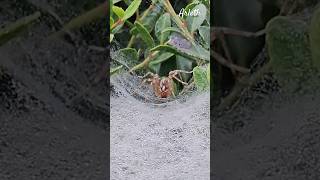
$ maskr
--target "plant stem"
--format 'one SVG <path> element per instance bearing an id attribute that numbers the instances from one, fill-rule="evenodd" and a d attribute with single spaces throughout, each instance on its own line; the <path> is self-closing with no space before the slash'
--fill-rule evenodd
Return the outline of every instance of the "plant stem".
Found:
<path id="1" fill-rule="evenodd" d="M 134 34 L 130 39 L 127 46 L 128 48 L 132 48 L 131 47 L 133 44 L 135 40 L 136 36 Z"/>
<path id="2" fill-rule="evenodd" d="M 8 25 L 1 29 L 0 30 L 0 45 L 1 45 L 7 42 L 18 35 L 21 32 L 25 30 L 27 30 L 28 25 L 29 25 L 38 20 L 41 15 L 41 13 L 39 12 L 35 12 L 34 14 L 24 17 L 11 24 Z"/>
<path id="3" fill-rule="evenodd" d="M 146 59 L 144 61 L 130 69 L 130 72 L 132 72 L 142 68 L 146 67 L 149 63 L 160 51 L 155 51 L 151 53 L 150 53 Z"/>
<path id="4" fill-rule="evenodd" d="M 113 24 L 111 28 L 111 33 L 112 31 L 112 30 L 116 28 L 117 26 L 122 24 L 123 22 L 120 18 L 117 22 L 116 20 L 116 23 Z"/>
<path id="5" fill-rule="evenodd" d="M 163 4 L 165 7 L 167 11 L 171 16 L 177 25 L 181 30 L 182 31 L 184 36 L 190 41 L 193 43 L 194 43 L 194 39 L 192 34 L 187 30 L 185 23 L 182 22 L 180 18 L 175 12 L 169 0 L 162 0 Z"/>
<path id="6" fill-rule="evenodd" d="M 112 75 L 116 73 L 118 71 L 123 68 L 123 65 L 121 65 L 115 68 L 110 70 L 110 75 Z"/>
<path id="7" fill-rule="evenodd" d="M 258 71 L 251 75 L 243 76 L 236 84 L 231 92 L 228 96 L 224 98 L 218 107 L 219 110 L 222 110 L 226 108 L 231 106 L 235 101 L 237 101 L 245 90 L 251 87 L 261 79 L 265 73 L 269 72 L 271 70 L 271 66 L 270 63 L 267 63 L 258 70 Z"/>
<path id="8" fill-rule="evenodd" d="M 108 3 L 106 2 L 102 4 L 91 10 L 90 10 L 79 16 L 74 18 L 71 20 L 66 24 L 64 26 L 60 31 L 55 34 L 58 36 L 62 35 L 66 32 L 74 30 L 79 28 L 96 20 L 101 18 L 105 18 L 105 17 L 107 14 L 107 9 Z"/>
<path id="9" fill-rule="evenodd" d="M 141 21 L 147 16 L 154 7 L 154 6 L 153 2 L 148 8 L 138 20 Z M 134 35 L 132 36 L 131 37 L 127 46 L 129 48 L 132 46 L 136 38 L 136 36 Z"/>

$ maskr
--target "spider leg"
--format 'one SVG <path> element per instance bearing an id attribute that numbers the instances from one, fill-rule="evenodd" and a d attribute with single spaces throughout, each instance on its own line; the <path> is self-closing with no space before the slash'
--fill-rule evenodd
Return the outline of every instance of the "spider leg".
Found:
<path id="1" fill-rule="evenodd" d="M 172 76 L 172 78 L 173 78 L 179 82 L 184 85 L 188 85 L 189 84 L 181 80 L 175 76 Z"/>
<path id="2" fill-rule="evenodd" d="M 232 28 L 224 27 L 213 27 L 213 29 L 211 33 L 211 35 L 215 35 L 221 33 L 229 35 L 238 36 L 240 36 L 250 38 L 255 38 L 264 35 L 266 32 L 265 28 L 256 32 L 250 32 L 238 30 Z"/>
<path id="3" fill-rule="evenodd" d="M 156 75 L 151 72 L 147 72 L 144 76 L 138 76 L 142 79 L 147 79 L 145 78 L 152 76 L 150 77 L 154 77 Z"/>
<path id="4" fill-rule="evenodd" d="M 182 78 L 181 79 L 181 74 L 179 73 L 192 73 L 192 71 L 179 70 L 176 70 L 169 72 L 169 78 L 171 79 L 173 78 L 179 82 L 184 85 L 188 85 L 189 84 L 181 80 Z M 178 74 L 180 78 L 176 77 Z"/>

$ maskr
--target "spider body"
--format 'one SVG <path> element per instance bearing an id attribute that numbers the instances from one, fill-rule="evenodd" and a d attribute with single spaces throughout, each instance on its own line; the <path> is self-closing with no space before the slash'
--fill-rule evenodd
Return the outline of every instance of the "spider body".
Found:
<path id="1" fill-rule="evenodd" d="M 192 72 L 187 72 L 180 70 L 174 70 L 176 71 L 171 71 L 168 76 L 169 77 L 164 77 L 160 78 L 159 75 L 151 73 L 147 73 L 145 77 L 148 76 L 149 78 L 145 81 L 150 82 L 151 82 L 152 87 L 155 94 L 158 98 L 168 98 L 177 94 L 175 94 L 176 88 L 175 83 L 173 79 L 177 79 L 176 80 L 184 85 L 186 85 L 188 84 L 182 81 L 178 78 L 176 76 L 181 72 L 186 73 L 190 73 Z"/>
<path id="2" fill-rule="evenodd" d="M 167 98 L 173 95 L 174 95 L 174 86 L 172 78 L 166 77 L 164 77 L 160 79 L 158 75 L 156 75 L 153 79 L 151 84 L 153 87 L 154 92 L 157 97 L 162 98 Z"/>

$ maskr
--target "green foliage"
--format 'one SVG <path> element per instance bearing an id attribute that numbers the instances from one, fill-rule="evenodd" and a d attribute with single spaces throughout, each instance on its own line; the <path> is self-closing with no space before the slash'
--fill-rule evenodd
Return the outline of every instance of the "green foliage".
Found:
<path id="1" fill-rule="evenodd" d="M 162 63 L 168 60 L 173 56 L 174 56 L 174 53 L 168 52 L 164 52 L 166 53 L 162 53 L 155 58 L 154 60 L 149 63 L 149 68 L 154 72 L 158 74 L 160 73 L 160 71 L 161 63 Z"/>
<path id="2" fill-rule="evenodd" d="M 209 86 L 208 69 L 203 69 L 210 61 L 210 24 L 209 20 L 210 12 L 210 5 L 209 1 L 203 1 L 195 0 L 185 5 L 184 10 L 191 11 L 196 10 L 201 13 L 197 16 L 179 16 L 180 9 L 175 9 L 171 6 L 172 1 L 164 0 L 154 0 L 147 7 L 141 6 L 141 1 L 135 0 L 131 2 L 123 1 L 127 4 L 131 4 L 127 7 L 120 7 L 115 5 L 118 1 L 113 0 L 112 16 L 110 22 L 110 27 L 111 33 L 110 42 L 116 41 L 121 39 L 121 43 L 126 42 L 123 38 L 127 38 L 127 44 L 126 48 L 119 50 L 124 54 L 123 57 L 130 61 L 129 65 L 131 70 L 141 74 L 150 71 L 157 74 L 168 76 L 168 72 L 175 70 L 183 70 L 180 72 L 194 72 L 192 73 L 181 73 L 179 77 L 182 81 L 190 83 L 195 82 L 196 87 L 200 90 L 206 90 Z M 178 86 L 181 90 L 182 84 Z M 144 58 L 140 55 L 144 53 Z"/>
<path id="3" fill-rule="evenodd" d="M 5 27 L 0 29 L 0 45 L 1 45 L 7 42 L 18 35 L 21 32 L 27 30 L 27 27 L 31 24 L 35 22 L 39 19 L 41 15 L 40 12 L 35 12 L 34 14 L 24 17 L 20 19 L 15 22 L 5 26 Z"/>
<path id="4" fill-rule="evenodd" d="M 124 21 L 130 18 L 138 9 L 141 3 L 141 0 L 134 0 L 126 10 L 125 10 L 124 15 L 121 19 L 123 20 L 121 21 Z"/>
<path id="5" fill-rule="evenodd" d="M 193 70 L 193 75 L 195 84 L 198 91 L 203 91 L 207 89 L 208 87 L 209 89 L 209 81 L 207 77 L 208 77 L 207 72 L 207 68 L 205 68 L 197 66 Z"/>
<path id="6" fill-rule="evenodd" d="M 112 9 L 112 11 L 116 14 L 119 19 L 123 18 L 125 13 L 125 12 L 122 8 L 117 6 L 113 6 Z"/>
<path id="7" fill-rule="evenodd" d="M 136 49 L 132 48 L 122 48 L 124 49 L 120 49 L 118 52 L 118 58 L 119 56 L 122 57 L 124 59 L 131 59 L 129 60 L 133 63 L 137 63 L 138 61 L 138 53 Z"/>
<path id="8" fill-rule="evenodd" d="M 110 1 L 110 8 L 112 13 L 110 13 L 111 15 L 110 26 L 111 32 L 111 36 L 115 36 L 113 35 L 118 32 L 118 30 L 122 27 L 124 22 L 132 16 L 134 15 L 134 14 L 138 9 L 141 3 L 141 0 L 134 0 L 124 12 L 123 9 L 114 5 L 115 2 Z M 111 22 L 115 22 L 114 17 L 115 19 L 114 14 L 118 15 L 116 23 L 112 23 L 111 25 Z M 112 39 L 114 38 L 110 38 L 110 40 Z M 118 2 L 120 1 L 116 1 Z M 111 40 L 110 42 L 112 42 Z"/>
<path id="9" fill-rule="evenodd" d="M 311 74 L 310 72 L 312 68 L 311 61 L 310 47 L 308 42 L 307 29 L 307 24 L 303 21 L 294 19 L 290 17 L 276 17 L 268 22 L 266 29 L 267 32 L 266 37 L 266 42 L 268 46 L 268 53 L 270 58 L 270 62 L 275 75 L 276 75 L 277 79 L 284 90 L 290 92 L 295 92 L 301 89 L 303 83 L 308 82 Z"/>
<path id="10" fill-rule="evenodd" d="M 148 48 L 150 48 L 154 47 L 155 44 L 153 39 L 149 32 L 148 31 L 143 24 L 142 24 L 137 21 L 136 20 L 135 25 L 137 29 L 138 33 L 144 42 L 147 44 Z"/>
<path id="11" fill-rule="evenodd" d="M 199 29 L 199 33 L 202 38 L 203 42 L 204 40 L 206 44 L 208 46 L 210 46 L 210 27 L 206 26 L 200 26 Z"/>
<path id="12" fill-rule="evenodd" d="M 170 34 L 170 32 L 163 32 L 167 27 L 171 27 L 171 21 L 169 13 L 166 13 L 164 14 L 160 17 L 156 23 L 155 28 L 155 34 L 158 39 L 160 42 L 160 44 L 163 44 L 168 38 Z"/>
<path id="13" fill-rule="evenodd" d="M 320 70 L 320 7 L 319 5 L 313 14 L 310 27 L 310 42 L 312 55 L 313 63 L 317 68 L 318 69 Z"/>
<path id="14" fill-rule="evenodd" d="M 189 59 L 179 55 L 177 55 L 176 58 L 177 69 L 187 70 L 191 70 L 193 66 L 193 61 Z M 182 79 L 183 81 L 187 81 L 190 78 L 191 74 L 184 73 L 183 75 L 182 73 Z"/>
<path id="15" fill-rule="evenodd" d="M 203 23 L 206 18 L 207 12 L 207 10 L 204 4 L 199 4 L 194 7 L 193 7 L 192 11 L 195 10 L 199 10 L 200 14 L 197 16 L 188 16 L 186 19 L 186 20 L 188 24 L 188 28 L 190 31 L 191 32 L 195 32 Z"/>

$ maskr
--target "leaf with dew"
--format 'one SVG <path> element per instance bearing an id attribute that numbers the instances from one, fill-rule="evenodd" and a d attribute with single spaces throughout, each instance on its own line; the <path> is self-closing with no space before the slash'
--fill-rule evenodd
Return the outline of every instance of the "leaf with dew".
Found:
<path id="1" fill-rule="evenodd" d="M 149 48 L 151 48 L 155 46 L 155 45 L 154 41 L 152 37 L 148 31 L 141 23 L 136 21 L 135 24 L 136 27 L 138 31 L 140 36 L 145 43 L 146 43 Z"/>
<path id="2" fill-rule="evenodd" d="M 156 36 L 160 42 L 160 44 L 162 44 L 166 41 L 170 34 L 169 32 L 163 32 L 164 29 L 171 26 L 171 21 L 169 13 L 166 13 L 162 15 L 158 20 L 155 25 L 155 34 Z"/>
<path id="3" fill-rule="evenodd" d="M 191 32 L 195 32 L 202 24 L 206 18 L 207 12 L 207 8 L 202 4 L 198 4 L 191 10 L 194 12 L 198 12 L 197 16 L 188 16 L 186 19 L 188 26 L 189 31 Z"/>
<path id="4" fill-rule="evenodd" d="M 197 66 L 195 67 L 194 67 L 193 71 L 193 75 L 195 84 L 198 91 L 203 91 L 207 89 L 208 89 L 209 85 L 209 83 L 207 77 L 206 69 L 205 69 L 201 67 Z"/>

